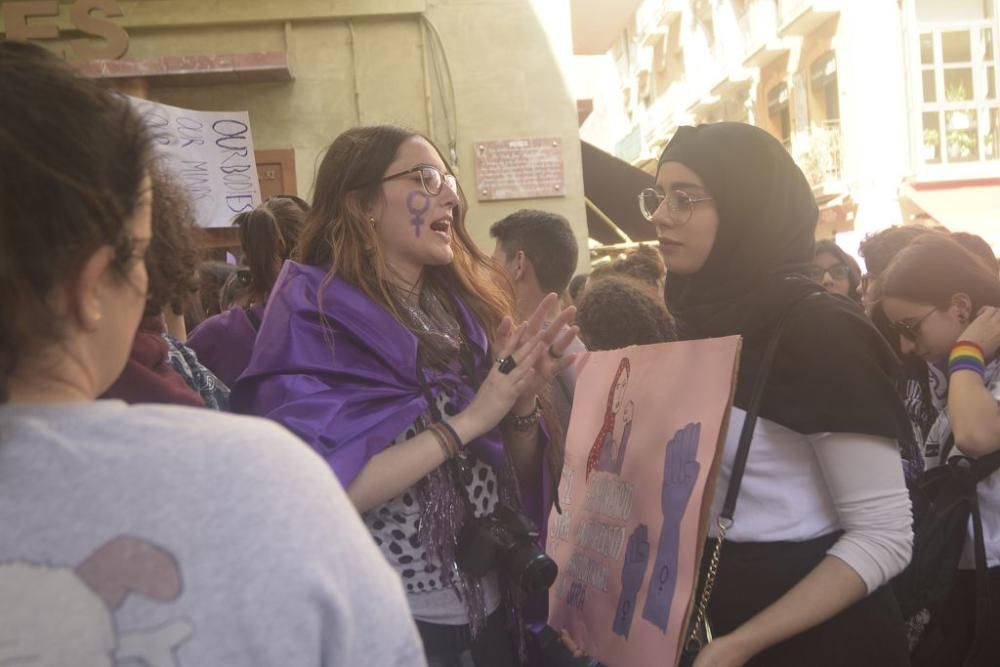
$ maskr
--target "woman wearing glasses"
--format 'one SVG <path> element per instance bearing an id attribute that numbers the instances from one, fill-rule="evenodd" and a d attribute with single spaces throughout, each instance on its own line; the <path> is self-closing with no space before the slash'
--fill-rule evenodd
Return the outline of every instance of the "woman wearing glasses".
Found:
<path id="1" fill-rule="evenodd" d="M 953 455 L 979 458 L 1000 449 L 1000 359 L 996 356 L 1000 345 L 1000 280 L 957 242 L 941 234 L 924 234 L 900 252 L 875 284 L 875 297 L 900 338 L 902 351 L 928 362 L 932 400 L 939 413 L 922 446 L 927 468 L 937 467 Z M 943 649 L 926 664 L 960 666 L 972 643 L 976 623 L 975 598 L 975 564 L 971 525 L 960 566 L 959 583 L 945 609 L 935 615 L 945 639 Z M 978 483 L 977 489 L 984 535 L 986 563 L 995 613 L 1000 602 L 1000 470 Z M 1000 654 L 994 653 L 992 664 L 1000 662 Z M 996 629 L 996 616 L 989 627 Z"/>
<path id="2" fill-rule="evenodd" d="M 459 568 L 460 531 L 474 517 L 496 516 L 499 507 L 522 510 L 540 523 L 551 486 L 543 482 L 544 438 L 540 437 L 540 390 L 573 361 L 563 352 L 579 330 L 569 326 L 575 309 L 565 309 L 544 332 L 543 320 L 558 298 L 550 294 L 527 323 L 514 327 L 509 286 L 490 260 L 473 243 L 464 225 L 465 202 L 457 183 L 437 149 L 425 137 L 390 125 L 350 129 L 331 143 L 318 171 L 313 205 L 299 241 L 298 261 L 287 261 L 271 293 L 250 366 L 237 383 L 234 401 L 238 408 L 278 420 L 300 436 L 327 460 L 361 513 L 378 546 L 402 579 L 431 664 L 516 665 L 504 612 L 517 627 L 518 591 L 494 566 L 482 577 Z"/>
<path id="3" fill-rule="evenodd" d="M 813 262 L 807 269 L 807 276 L 819 283 L 828 291 L 846 296 L 860 304 L 861 300 L 860 286 L 861 282 L 861 272 L 857 262 L 833 241 L 829 240 L 821 240 L 816 243 Z"/>
<path id="4" fill-rule="evenodd" d="M 639 205 L 655 226 L 668 272 L 666 299 L 683 339 L 742 335 L 743 347 L 725 451 L 714 494 L 713 517 L 720 514 L 729 483 L 742 424 L 759 374 L 763 353 L 782 314 L 790 313 L 767 381 L 732 524 L 724 532 L 712 525 L 711 537 L 723 539 L 717 577 L 707 613 L 715 638 L 696 656 L 696 667 L 909 664 L 902 617 L 885 583 L 908 563 L 912 539 L 910 508 L 895 440 L 909 425 L 892 383 L 894 356 L 860 310 L 847 301 L 827 295 L 802 274 L 813 258 L 816 205 L 809 185 L 780 142 L 761 129 L 735 122 L 680 128 L 661 156 L 655 186 L 642 194 Z M 716 542 L 713 538 L 704 552 L 709 559 Z"/>

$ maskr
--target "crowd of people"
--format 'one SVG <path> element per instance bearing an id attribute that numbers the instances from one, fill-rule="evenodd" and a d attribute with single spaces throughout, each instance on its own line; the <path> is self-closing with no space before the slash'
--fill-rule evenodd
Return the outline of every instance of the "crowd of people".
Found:
<path id="1" fill-rule="evenodd" d="M 492 256 L 480 249 L 467 231 L 465 195 L 444 155 L 423 134 L 388 125 L 352 128 L 333 139 L 317 171 L 312 203 L 282 195 L 238 216 L 239 266 L 201 262 L 191 203 L 153 155 L 153 137 L 124 97 L 89 80 L 38 46 L 0 40 L 0 289 L 6 309 L 0 336 L 0 664 L 397 665 L 592 665 L 585 637 L 557 637 L 545 624 L 554 564 L 544 556 L 548 516 L 559 509 L 558 487 L 577 380 L 575 361 L 586 352 L 738 334 L 744 339 L 698 587 L 711 586 L 706 615 L 713 636 L 681 658 L 696 667 L 836 665 L 997 665 L 1000 654 L 1000 276 L 995 255 L 979 237 L 914 226 L 895 227 L 867 238 L 859 250 L 867 271 L 833 241 L 816 241 L 817 203 L 805 178 L 779 140 L 752 125 L 724 123 L 679 128 L 658 161 L 655 185 L 639 193 L 639 209 L 656 230 L 657 246 L 637 248 L 575 277 L 580 251 L 568 220 L 556 213 L 523 209 L 491 224 Z M 946 504 L 934 489 L 962 490 Z"/>

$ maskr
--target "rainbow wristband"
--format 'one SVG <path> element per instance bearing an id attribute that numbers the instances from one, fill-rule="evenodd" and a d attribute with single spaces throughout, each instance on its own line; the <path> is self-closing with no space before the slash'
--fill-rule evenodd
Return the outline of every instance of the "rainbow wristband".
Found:
<path id="1" fill-rule="evenodd" d="M 954 373 L 958 371 L 973 371 L 977 373 L 981 379 L 985 379 L 985 355 L 983 350 L 978 344 L 968 341 L 959 341 L 953 345 L 949 356 L 948 371 L 949 377 Z"/>

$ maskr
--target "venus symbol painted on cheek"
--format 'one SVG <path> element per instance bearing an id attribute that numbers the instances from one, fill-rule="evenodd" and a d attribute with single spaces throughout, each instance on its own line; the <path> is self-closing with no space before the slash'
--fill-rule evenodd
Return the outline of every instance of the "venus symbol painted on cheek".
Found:
<path id="1" fill-rule="evenodd" d="M 407 208 L 411 216 L 410 221 L 414 228 L 415 236 L 419 238 L 421 233 L 421 229 L 424 223 L 424 216 L 431 206 L 431 199 L 429 195 L 416 189 L 407 196 Z M 416 203 L 417 199 L 421 201 L 423 207 L 419 207 Z"/>

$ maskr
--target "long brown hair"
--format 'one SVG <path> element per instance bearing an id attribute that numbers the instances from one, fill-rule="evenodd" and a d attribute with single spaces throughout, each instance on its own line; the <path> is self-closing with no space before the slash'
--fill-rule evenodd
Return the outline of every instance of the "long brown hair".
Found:
<path id="1" fill-rule="evenodd" d="M 913 241 L 899 252 L 875 284 L 876 301 L 886 297 L 894 297 L 945 308 L 955 293 L 965 293 L 970 297 L 973 316 L 982 306 L 1000 306 L 1000 277 L 986 268 L 980 259 L 951 238 L 943 234 L 924 234 Z"/>
<path id="2" fill-rule="evenodd" d="M 315 183 L 313 207 L 309 212 L 300 239 L 297 258 L 305 264 L 329 267 L 329 277 L 339 276 L 362 290 L 373 301 L 387 309 L 399 322 L 404 322 L 391 295 L 390 272 L 373 227 L 364 212 L 382 196 L 382 178 L 404 142 L 415 137 L 422 137 L 442 156 L 436 145 L 421 134 L 391 124 L 350 129 L 339 135 L 329 147 L 320 165 Z M 469 307 L 485 330 L 491 344 L 496 330 L 504 317 L 513 313 L 513 298 L 509 282 L 492 260 L 474 244 L 465 226 L 466 198 L 459 187 L 459 204 L 454 211 L 453 242 L 454 259 L 449 265 L 428 267 L 424 271 L 424 288 L 430 288 L 447 302 L 449 288 Z M 449 174 L 451 169 L 442 157 Z"/>
<path id="3" fill-rule="evenodd" d="M 295 249 L 308 206 L 297 198 L 280 196 L 270 198 L 254 209 L 237 215 L 231 224 L 238 227 L 240 244 L 250 275 L 248 293 L 252 303 L 264 303 L 275 283 L 282 261 L 291 257 Z"/>

